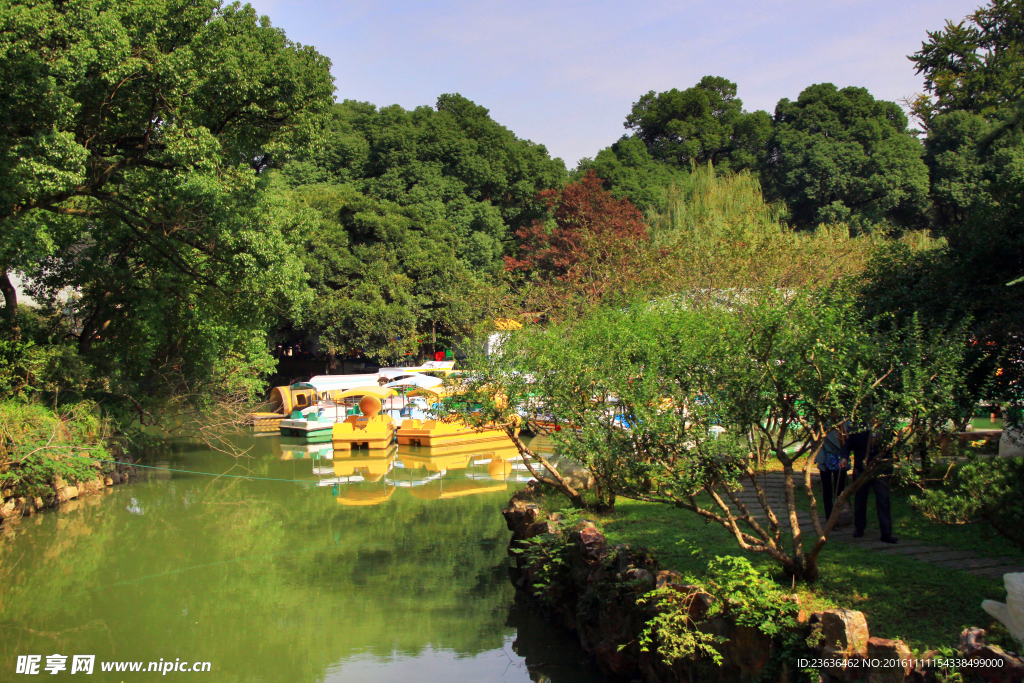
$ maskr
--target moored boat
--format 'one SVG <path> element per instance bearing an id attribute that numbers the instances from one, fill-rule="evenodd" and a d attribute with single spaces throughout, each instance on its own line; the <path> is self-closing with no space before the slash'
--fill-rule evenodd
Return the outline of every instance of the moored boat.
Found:
<path id="1" fill-rule="evenodd" d="M 335 451 L 347 451 L 355 448 L 376 449 L 387 449 L 394 443 L 395 431 L 395 422 L 391 416 L 381 414 L 381 397 L 391 395 L 394 390 L 378 387 L 361 387 L 344 392 L 341 396 L 363 394 L 358 406 L 362 414 L 350 416 L 332 426 L 331 437 L 332 444 Z"/>

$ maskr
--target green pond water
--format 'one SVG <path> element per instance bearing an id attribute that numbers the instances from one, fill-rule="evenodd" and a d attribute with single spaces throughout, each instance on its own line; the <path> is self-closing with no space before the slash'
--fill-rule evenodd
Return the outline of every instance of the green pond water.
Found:
<path id="1" fill-rule="evenodd" d="M 525 478 L 512 462 L 426 458 L 399 452 L 371 462 L 343 461 L 338 477 L 331 460 L 317 460 L 315 450 L 270 436 L 242 435 L 237 444 L 250 449 L 247 457 L 237 459 L 191 443 L 169 443 L 143 463 L 157 467 L 104 495 L 85 498 L 5 528 L 0 544 L 0 681 L 37 680 L 17 673 L 18 656 L 40 655 L 39 677 L 48 680 L 143 681 L 156 680 L 258 681 L 275 682 L 549 681 L 560 683 L 601 681 L 573 639 L 517 603 L 507 575 L 507 531 L 499 510 Z M 149 662 L 210 662 L 210 672 L 146 672 Z M 95 655 L 93 674 L 71 673 L 73 655 Z M 142 662 L 143 672 L 103 672 L 103 662 Z M 48 655 L 67 655 L 66 669 L 53 675 L 45 670 Z M 173 472 L 164 468 L 264 478 L 252 479 Z"/>

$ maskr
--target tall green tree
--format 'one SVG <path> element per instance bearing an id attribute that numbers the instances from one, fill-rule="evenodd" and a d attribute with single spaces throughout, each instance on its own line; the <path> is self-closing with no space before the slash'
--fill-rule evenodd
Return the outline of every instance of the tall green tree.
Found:
<path id="1" fill-rule="evenodd" d="M 922 226 L 928 193 L 928 172 L 922 160 L 924 149 L 908 128 L 907 117 L 896 103 L 876 99 L 864 88 L 850 87 L 839 89 L 829 83 L 810 85 L 794 102 L 783 98 L 776 107 L 774 132 L 769 145 L 763 179 L 770 199 L 785 201 L 794 224 L 802 228 L 810 228 L 822 223 L 843 222 L 856 229 L 900 229 Z"/>
<path id="2" fill-rule="evenodd" d="M 223 5 L 217 0 L 75 0 L 53 4 L 14 0 L 0 12 L 0 68 L 5 86 L 0 107 L 0 280 L 13 268 L 26 273 L 36 284 L 35 294 L 72 310 L 77 347 L 124 391 L 150 391 L 167 368 L 180 377 L 205 377 L 231 357 L 249 368 L 268 368 L 264 331 L 276 305 L 301 299 L 301 268 L 280 230 L 291 218 L 267 202 L 256 177 L 266 164 L 310 143 L 333 97 L 329 61 L 311 48 L 295 44 L 247 5 Z M 6 299 L 8 316 L 16 302 Z"/>
<path id="3" fill-rule="evenodd" d="M 928 39 L 922 43 L 922 48 L 909 57 L 919 74 L 924 76 L 926 94 L 912 101 L 912 111 L 928 129 L 936 117 L 954 111 L 967 111 L 989 118 L 1010 103 L 1015 103 L 1024 96 L 1024 6 L 1016 0 L 993 0 L 959 22 L 947 21 L 944 29 L 927 32 Z"/>
<path id="4" fill-rule="evenodd" d="M 568 177 L 563 161 L 551 158 L 545 147 L 520 138 L 490 118 L 488 110 L 456 94 L 439 96 L 435 108 L 424 106 L 408 111 L 396 105 L 378 109 L 371 104 L 346 101 L 334 107 L 325 146 L 287 165 L 282 171 L 285 182 L 294 187 L 310 183 L 349 184 L 363 194 L 404 207 L 428 221 L 446 223 L 452 231 L 452 243 L 459 257 L 475 270 L 498 272 L 515 230 L 546 214 L 546 206 L 536 197 L 541 191 L 563 185 Z"/>
<path id="5" fill-rule="evenodd" d="M 927 130 L 924 160 L 929 169 L 932 229 L 947 241 L 947 248 L 914 255 L 897 247 L 883 252 L 869 270 L 863 305 L 906 317 L 918 311 L 930 324 L 941 324 L 951 318 L 969 320 L 975 341 L 966 370 L 978 400 L 1006 400 L 1011 408 L 1024 402 L 1024 350 L 1019 333 L 1024 327 L 1024 305 L 1016 286 L 1007 286 L 1024 275 L 1024 202 L 1024 136 L 1020 128 L 1024 106 L 1020 75 L 1024 66 L 1024 10 L 1019 2 L 994 0 L 959 22 L 948 21 L 943 29 L 929 33 L 920 50 L 909 57 L 925 80 L 926 93 L 912 101 L 912 112 Z"/>
<path id="6" fill-rule="evenodd" d="M 327 354 L 343 356 L 355 350 L 381 361 L 393 361 L 409 354 L 422 356 L 434 348 L 443 349 L 461 337 L 471 334 L 498 290 L 494 282 L 460 260 L 453 230 L 443 219 L 424 217 L 414 208 L 364 195 L 349 185 L 316 184 L 297 187 L 283 192 L 291 212 L 300 217 L 287 238 L 299 247 L 313 296 L 298 327 Z"/>
<path id="7" fill-rule="evenodd" d="M 304 320 L 286 320 L 284 325 L 326 353 L 341 355 L 357 350 L 383 362 L 444 347 L 473 330 L 493 312 L 504 278 L 504 256 L 514 251 L 513 233 L 548 215 L 542 192 L 565 185 L 567 174 L 562 160 L 551 158 L 543 146 L 519 138 L 489 117 L 489 111 L 456 94 L 439 96 L 436 106 L 410 110 L 346 101 L 332 107 L 323 146 L 307 150 L 267 174 L 268 187 L 301 218 L 288 235 L 303 255 L 314 299 Z"/>
<path id="8" fill-rule="evenodd" d="M 660 93 L 650 91 L 635 102 L 624 124 L 644 142 L 655 159 L 670 162 L 687 169 L 692 162 L 701 164 L 711 162 L 721 170 L 749 168 L 755 165 L 771 133 L 771 117 L 764 111 L 748 113 L 743 110 L 741 100 L 737 98 L 737 85 L 722 77 L 704 76 L 697 85 L 682 91 L 675 89 Z"/>

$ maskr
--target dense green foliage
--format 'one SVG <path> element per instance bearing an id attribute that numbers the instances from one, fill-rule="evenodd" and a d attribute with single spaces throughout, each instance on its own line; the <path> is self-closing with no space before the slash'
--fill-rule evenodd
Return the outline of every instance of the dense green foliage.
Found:
<path id="1" fill-rule="evenodd" d="M 217 374 L 260 374 L 270 367 L 264 333 L 279 308 L 303 303 L 302 269 L 281 231 L 294 217 L 277 210 L 257 184 L 257 173 L 270 158 L 284 158 L 293 150 L 309 143 L 334 91 L 328 61 L 311 48 L 295 45 L 248 6 L 219 4 L 218 0 L 114 3 L 86 0 L 70 3 L 15 2 L 5 7 L 0 42 L 0 69 L 8 86 L 0 103 L 3 157 L 0 164 L 0 280 L 9 285 L 8 270 L 18 269 L 34 281 L 33 295 L 66 314 L 78 351 L 115 393 L 161 396 L 176 390 L 168 386 Z M 16 302 L 8 296 L 5 308 L 9 328 L 15 320 Z"/>
<path id="2" fill-rule="evenodd" d="M 475 270 L 489 270 L 500 264 L 514 230 L 544 216 L 544 203 L 536 197 L 539 192 L 565 183 L 566 174 L 563 162 L 550 158 L 544 146 L 520 139 L 490 118 L 488 110 L 456 94 L 439 96 L 435 108 L 423 106 L 409 112 L 395 105 L 378 109 L 371 104 L 348 101 L 335 105 L 323 149 L 303 155 L 280 172 L 289 186 L 317 184 L 348 184 L 363 194 L 407 208 L 418 230 L 423 223 L 443 224 L 451 232 L 458 257 Z"/>
<path id="3" fill-rule="evenodd" d="M 924 160 L 930 172 L 931 228 L 947 241 L 948 248 L 914 255 L 895 248 L 880 256 L 869 272 L 870 287 L 864 292 L 865 305 L 906 316 L 917 310 L 926 324 L 940 324 L 949 319 L 969 319 L 977 357 L 982 361 L 971 382 L 979 399 L 1001 401 L 1011 409 L 1024 401 L 1024 358 L 1019 331 L 1024 328 L 1024 300 L 1008 285 L 1024 275 L 1024 225 L 1022 221 L 1024 138 L 1020 130 L 1020 69 L 1024 44 L 1020 3 L 995 0 L 958 23 L 949 22 L 943 30 L 932 32 L 911 59 L 925 78 L 926 93 L 913 103 L 913 112 L 927 129 Z"/>
<path id="4" fill-rule="evenodd" d="M 98 414 L 97 406 L 89 401 L 66 406 L 61 414 L 40 405 L 25 404 L 17 401 L 8 400 L 0 402 L 0 489 L 10 489 L 10 496 L 32 498 L 40 496 L 45 504 L 52 503 L 55 493 L 52 483 L 58 475 L 68 482 L 93 480 L 111 465 L 77 457 L 81 455 L 100 460 L 111 459 L 110 444 L 106 441 L 110 428 Z"/>
<path id="5" fill-rule="evenodd" d="M 727 615 L 736 625 L 756 629 L 765 635 L 783 640 L 795 634 L 786 633 L 797 626 L 798 604 L 782 591 L 778 585 L 758 572 L 745 557 L 728 555 L 714 557 L 708 564 L 706 578 L 695 587 L 707 591 L 714 599 L 707 616 Z M 648 621 L 640 641 L 645 651 L 654 648 L 665 662 L 671 666 L 677 662 L 701 656 L 706 657 L 717 664 L 721 664 L 721 656 L 714 647 L 725 639 L 699 631 L 690 616 L 692 604 L 696 591 L 684 595 L 671 587 L 654 591 L 644 596 L 645 601 L 658 607 L 656 616 Z"/>
<path id="6" fill-rule="evenodd" d="M 907 130 L 907 117 L 896 103 L 875 100 L 864 88 L 839 88 L 827 83 L 814 85 L 804 90 L 795 101 L 781 99 L 775 110 L 773 135 L 766 153 L 766 174 L 771 196 L 785 202 L 796 225 L 804 227 L 827 223 L 843 222 L 859 229 L 916 227 L 922 224 L 928 189 L 927 170 L 921 159 L 922 147 Z"/>
<path id="7" fill-rule="evenodd" d="M 918 442 L 930 443 L 964 412 L 961 334 L 893 326 L 862 317 L 852 297 L 841 291 L 818 290 L 762 293 L 709 292 L 706 300 L 694 297 L 594 310 L 585 316 L 540 330 L 525 329 L 508 335 L 498 352 L 473 364 L 473 377 L 457 382 L 451 402 L 482 406 L 479 410 L 461 410 L 465 418 L 478 423 L 513 424 L 517 416 L 552 415 L 563 428 L 551 435 L 558 453 L 584 465 L 595 475 L 597 506 L 612 506 L 617 495 L 681 507 L 732 531 L 742 549 L 768 554 L 793 576 L 815 580 L 818 558 L 842 505 L 821 528 L 816 518 L 807 549 L 795 518 L 795 497 L 777 514 L 763 501 L 768 524 L 758 523 L 746 509 L 731 510 L 737 485 L 760 487 L 756 472 L 770 461 L 780 463 L 789 485 L 802 490 L 814 506 L 809 463 L 800 474 L 794 465 L 804 454 L 816 454 L 829 430 L 852 431 L 846 420 L 877 433 L 883 454 L 865 471 L 867 477 L 895 461 L 906 461 Z M 562 480 L 555 484 L 578 504 L 586 504 L 581 494 Z M 558 477 L 544 461 L 537 459 L 557 481 Z"/>
<path id="8" fill-rule="evenodd" d="M 440 348 L 473 331 L 500 291 L 503 256 L 511 253 L 513 232 L 547 216 L 545 201 L 537 195 L 566 181 L 563 162 L 549 157 L 544 147 L 518 138 L 490 118 L 487 110 L 458 95 L 442 95 L 435 106 L 407 111 L 397 106 L 379 108 L 350 100 L 334 106 L 324 146 L 304 153 L 271 175 L 270 188 L 299 210 L 312 209 L 311 218 L 294 229 L 290 240 L 301 248 L 315 299 L 300 327 L 328 352 L 341 354 L 356 350 L 385 361 L 430 348 L 436 335 Z"/>
<path id="9" fill-rule="evenodd" d="M 609 190 L 618 198 L 626 198 L 641 210 L 660 212 L 666 210 L 667 194 L 672 186 L 686 182 L 690 169 L 656 161 L 641 139 L 635 135 L 624 137 L 610 147 L 600 151 L 593 159 L 582 159 L 572 174 L 574 180 L 580 180 L 592 171 L 605 182 L 605 189 Z"/>
<path id="10" fill-rule="evenodd" d="M 742 101 L 736 97 L 737 85 L 724 78 L 706 75 L 698 84 L 683 91 L 674 89 L 661 93 L 649 92 L 635 102 L 625 122 L 626 127 L 635 131 L 636 136 L 646 144 L 653 158 L 686 168 L 692 163 L 704 164 L 709 162 L 724 170 L 737 170 L 755 165 L 771 133 L 771 119 L 765 111 L 749 113 L 742 110 Z"/>
<path id="11" fill-rule="evenodd" d="M 926 95 L 918 97 L 913 103 L 913 111 L 929 129 L 934 118 L 953 111 L 967 111 L 987 117 L 995 115 L 1009 103 L 1015 103 L 1023 95 L 1020 77 L 1024 64 L 1024 8 L 1012 0 L 992 0 L 989 4 L 980 8 L 961 21 L 948 20 L 943 29 L 928 32 L 928 40 L 924 41 L 920 50 L 910 57 L 918 72 L 924 76 Z"/>
<path id="12" fill-rule="evenodd" d="M 953 484 L 947 488 L 936 490 L 927 490 L 913 500 L 914 506 L 930 518 L 942 523 L 961 524 L 981 520 L 989 524 L 1004 537 L 1019 548 L 1024 549 L 1024 458 L 992 458 L 978 457 L 957 468 L 953 476 Z"/>

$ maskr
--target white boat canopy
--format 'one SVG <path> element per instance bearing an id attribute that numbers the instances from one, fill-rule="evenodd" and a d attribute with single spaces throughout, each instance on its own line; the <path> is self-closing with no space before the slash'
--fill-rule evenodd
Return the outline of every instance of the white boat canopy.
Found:
<path id="1" fill-rule="evenodd" d="M 393 388 L 411 386 L 419 388 L 434 388 L 443 384 L 443 379 L 427 375 L 416 374 L 392 381 L 384 385 L 387 388 Z"/>

